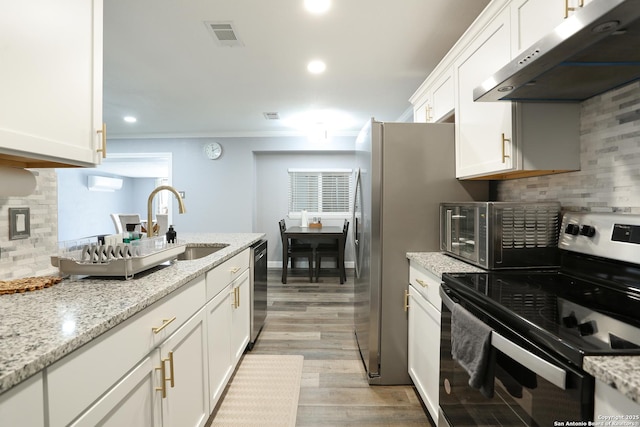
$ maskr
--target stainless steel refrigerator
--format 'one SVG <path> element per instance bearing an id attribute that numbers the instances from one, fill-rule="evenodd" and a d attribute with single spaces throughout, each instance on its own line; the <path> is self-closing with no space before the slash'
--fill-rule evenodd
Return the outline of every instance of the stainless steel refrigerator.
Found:
<path id="1" fill-rule="evenodd" d="M 488 183 L 480 181 L 458 181 L 455 177 L 454 128 L 452 124 L 402 123 L 378 122 L 372 119 L 362 130 L 355 143 L 356 163 L 354 205 L 351 229 L 354 244 L 355 270 L 354 322 L 357 342 L 370 384 L 411 384 L 407 369 L 407 314 L 404 310 L 404 294 L 409 282 L 407 252 L 439 251 L 439 202 L 447 201 L 488 200 Z"/>

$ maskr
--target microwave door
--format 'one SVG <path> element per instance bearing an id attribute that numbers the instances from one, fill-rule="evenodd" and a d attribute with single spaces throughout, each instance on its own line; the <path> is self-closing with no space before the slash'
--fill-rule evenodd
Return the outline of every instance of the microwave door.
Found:
<path id="1" fill-rule="evenodd" d="M 459 213 L 459 208 L 447 208 L 445 216 L 445 230 L 444 234 L 445 238 L 445 242 L 444 243 L 446 251 L 453 254 L 460 255 L 459 232 L 459 220 L 461 217 Z"/>

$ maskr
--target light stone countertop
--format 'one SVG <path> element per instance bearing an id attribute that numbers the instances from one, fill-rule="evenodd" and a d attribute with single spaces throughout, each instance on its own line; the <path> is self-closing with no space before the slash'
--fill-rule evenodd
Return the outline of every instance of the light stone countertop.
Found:
<path id="1" fill-rule="evenodd" d="M 0 325 L 0 394 L 33 375 L 177 289 L 202 274 L 234 256 L 266 236 L 261 233 L 179 233 L 178 238 L 191 246 L 218 244 L 230 245 L 208 256 L 190 261 L 175 261 L 138 274 L 131 280 L 116 278 L 98 279 L 74 276 L 46 289 L 16 294 L 0 295 L 0 311 L 2 318 Z"/>
<path id="2" fill-rule="evenodd" d="M 585 356 L 583 362 L 583 369 L 597 379 L 609 385 L 636 403 L 640 403 L 640 356 Z"/>
<path id="3" fill-rule="evenodd" d="M 634 401 L 640 403 L 640 356 L 584 356 L 583 369 L 591 375 L 616 389 Z M 407 253 L 407 258 L 416 262 L 439 277 L 444 273 L 485 272 L 483 270 L 439 252 L 421 252 L 419 253 Z"/>
<path id="4" fill-rule="evenodd" d="M 437 276 L 441 277 L 443 273 L 485 272 L 486 270 L 479 268 L 465 262 L 439 252 L 410 252 L 406 254 L 408 259 L 416 262 L 417 264 L 430 271 Z"/>

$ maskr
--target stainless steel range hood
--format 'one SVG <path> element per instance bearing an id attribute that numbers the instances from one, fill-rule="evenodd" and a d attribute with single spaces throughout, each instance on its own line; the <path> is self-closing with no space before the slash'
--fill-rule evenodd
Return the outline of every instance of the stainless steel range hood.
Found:
<path id="1" fill-rule="evenodd" d="M 631 82 L 640 78 L 640 0 L 594 0 L 567 19 L 555 29 L 489 78 L 472 93 L 475 101 L 496 101 L 500 100 L 578 102 Z"/>

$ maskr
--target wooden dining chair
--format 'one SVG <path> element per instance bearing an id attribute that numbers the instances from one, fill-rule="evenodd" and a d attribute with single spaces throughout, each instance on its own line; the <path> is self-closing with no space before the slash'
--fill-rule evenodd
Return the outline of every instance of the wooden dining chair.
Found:
<path id="1" fill-rule="evenodd" d="M 291 242 L 288 246 L 288 251 L 286 255 L 286 259 L 283 259 L 282 278 L 282 282 L 283 284 L 287 283 L 287 274 L 288 270 L 287 265 L 291 259 L 291 268 L 293 269 L 295 265 L 295 259 L 301 258 L 305 258 L 308 260 L 309 270 L 309 278 L 311 283 L 313 280 L 313 258 L 314 253 L 313 248 L 309 245 Z M 284 248 L 284 243 L 287 238 L 285 235 L 286 227 L 285 219 L 279 220 L 280 236 Z"/>
<path id="2" fill-rule="evenodd" d="M 335 258 L 341 279 L 340 283 L 344 283 L 346 280 L 346 272 L 344 266 L 339 264 L 339 253 L 340 249 L 338 240 L 334 243 L 321 244 L 316 248 L 315 255 L 315 269 L 316 283 L 318 280 L 321 262 L 322 258 Z M 343 226 L 343 251 L 345 250 L 349 224 L 348 220 L 345 219 Z"/>

